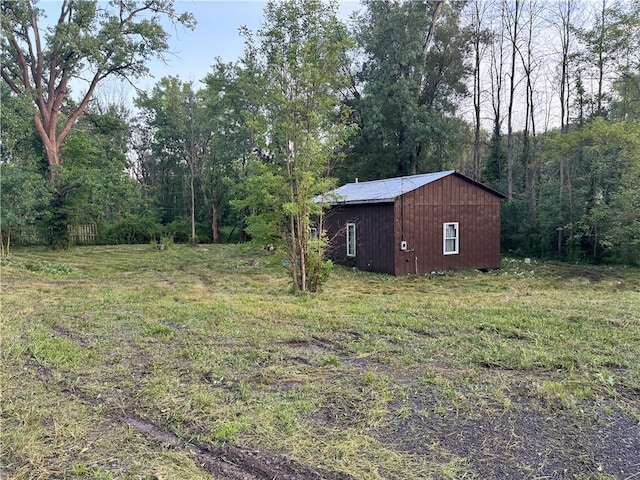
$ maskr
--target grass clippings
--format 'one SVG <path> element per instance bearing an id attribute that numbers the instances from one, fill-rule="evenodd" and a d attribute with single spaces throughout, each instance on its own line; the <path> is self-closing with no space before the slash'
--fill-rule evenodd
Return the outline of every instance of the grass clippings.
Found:
<path id="1" fill-rule="evenodd" d="M 633 268 L 572 265 L 504 259 L 502 271 L 435 272 L 429 276 L 392 277 L 337 267 L 320 295 L 294 296 L 278 255 L 252 245 L 180 246 L 160 250 L 146 246 L 80 247 L 62 253 L 43 249 L 16 249 L 2 265 L 2 409 L 0 474 L 3 478 L 186 479 L 216 478 L 343 479 L 632 479 L 640 476 L 640 270 Z"/>

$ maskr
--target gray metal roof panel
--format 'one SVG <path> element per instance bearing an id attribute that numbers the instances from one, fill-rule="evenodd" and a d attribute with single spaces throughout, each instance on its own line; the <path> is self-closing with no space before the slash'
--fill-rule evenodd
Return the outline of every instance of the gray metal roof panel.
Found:
<path id="1" fill-rule="evenodd" d="M 397 197 L 454 173 L 454 170 L 400 177 L 363 182 L 350 183 L 342 186 L 324 195 L 317 196 L 314 200 L 317 203 L 328 203 L 333 205 L 367 203 L 378 203 L 393 202 Z"/>

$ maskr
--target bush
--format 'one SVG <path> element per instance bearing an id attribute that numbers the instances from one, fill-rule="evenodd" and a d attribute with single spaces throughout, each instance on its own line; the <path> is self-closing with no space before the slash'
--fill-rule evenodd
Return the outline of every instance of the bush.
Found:
<path id="1" fill-rule="evenodd" d="M 191 223 L 189 218 L 179 218 L 164 226 L 165 235 L 172 236 L 175 243 L 191 243 Z M 205 222 L 196 223 L 196 243 L 211 243 L 210 225 Z"/>
<path id="2" fill-rule="evenodd" d="M 98 233 L 100 243 L 107 244 L 144 244 L 159 239 L 163 232 L 161 225 L 148 218 L 140 216 L 133 215 L 116 222 L 102 225 Z"/>
<path id="3" fill-rule="evenodd" d="M 165 235 L 171 236 L 174 242 L 179 243 L 186 243 L 190 242 L 191 238 L 191 225 L 189 220 L 185 218 L 181 218 L 172 221 L 172 222 L 164 226 L 164 231 Z"/>
<path id="4" fill-rule="evenodd" d="M 241 236 L 240 238 L 241 231 L 239 228 L 230 226 L 224 226 L 219 228 L 219 243 L 235 243 L 233 244 L 241 243 Z"/>

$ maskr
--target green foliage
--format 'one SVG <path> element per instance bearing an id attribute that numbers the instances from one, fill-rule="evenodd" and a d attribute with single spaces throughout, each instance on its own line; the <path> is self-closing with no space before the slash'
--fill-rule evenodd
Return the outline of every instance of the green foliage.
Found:
<path id="1" fill-rule="evenodd" d="M 62 167 L 61 147 L 86 111 L 98 85 L 109 77 L 131 80 L 148 73 L 147 62 L 164 54 L 168 49 L 168 34 L 161 23 L 163 18 L 192 29 L 195 19 L 188 13 L 179 14 L 175 10 L 173 0 L 111 2 L 99 8 L 96 0 L 82 0 L 60 3 L 60 13 L 47 30 L 40 30 L 44 23 L 43 12 L 31 0 L 2 1 L 1 10 L 0 67 L 3 81 L 15 95 L 28 97 L 35 107 L 32 118 L 46 154 L 48 170 L 46 175 L 57 195 L 51 206 L 50 242 L 55 246 L 66 246 L 65 235 L 73 214 L 73 201 L 66 196 L 81 186 L 86 186 L 89 179 L 96 179 L 92 174 L 80 181 L 71 180 L 73 167 L 67 172 Z M 75 78 L 87 80 L 88 87 L 77 103 L 69 99 L 69 82 Z M 91 143 L 80 139 L 71 149 L 94 153 Z M 113 123 L 101 123 L 107 133 L 117 132 Z M 122 193 L 108 187 L 100 196 Z M 120 144 L 119 155 L 124 159 L 125 145 Z M 114 157 L 106 152 L 107 161 Z M 109 150 L 112 144 L 102 144 Z"/>
<path id="2" fill-rule="evenodd" d="M 365 2 L 366 12 L 359 17 L 355 35 L 364 55 L 364 62 L 359 75 L 361 93 L 350 101 L 362 132 L 354 141 L 354 150 L 345 166 L 348 172 L 345 176 L 352 182 L 354 176 L 366 179 L 384 178 L 440 170 L 452 165 L 460 155 L 460 140 L 464 132 L 464 125 L 455 116 L 457 99 L 466 93 L 465 77 L 470 73 L 466 60 L 471 43 L 468 33 L 460 27 L 461 4 L 457 2 L 445 2 L 441 16 L 435 26 L 432 46 L 425 59 L 424 48 L 425 32 L 431 27 L 434 2 L 382 2 L 373 0 Z"/>
<path id="3" fill-rule="evenodd" d="M 124 218 L 116 222 L 108 223 L 101 225 L 99 229 L 99 242 L 105 244 L 144 244 L 156 241 L 161 237 L 163 231 L 161 226 L 153 220 L 143 216 L 131 215 Z"/>
<path id="4" fill-rule="evenodd" d="M 10 159 L 16 159 L 18 156 L 23 155 L 33 149 L 33 142 L 34 134 L 32 126 L 32 116 L 35 112 L 34 107 L 28 94 L 14 94 L 4 81 L 0 85 L 1 98 L 0 100 L 2 108 L 1 112 L 2 126 L 0 130 L 0 136 L 2 148 L 2 159 L 6 161 Z"/>
<path id="5" fill-rule="evenodd" d="M 0 229 L 2 245 L 2 257 L 9 255 L 12 233 L 25 229 L 47 219 L 47 209 L 51 196 L 51 191 L 45 179 L 37 172 L 27 166 L 14 162 L 0 164 Z"/>
<path id="6" fill-rule="evenodd" d="M 235 208 L 248 211 L 249 215 L 246 219 L 246 233 L 257 242 L 264 244 L 274 244 L 283 245 L 283 240 L 281 234 L 286 228 L 283 207 L 280 200 L 286 195 L 286 189 L 280 177 L 267 165 L 252 161 L 248 171 L 248 176 L 245 182 L 247 194 L 245 198 L 230 201 Z"/>
<path id="7" fill-rule="evenodd" d="M 638 262 L 638 217 L 636 212 L 640 210 L 637 187 L 640 181 L 640 131 L 638 122 L 613 122 L 599 117 L 580 126 L 574 126 L 565 135 L 555 130 L 538 137 L 541 170 L 540 175 L 541 181 L 533 212 L 530 198 L 518 193 L 512 201 L 502 206 L 502 249 L 528 255 L 576 260 L 621 262 L 634 264 Z M 564 171 L 562 176 L 557 175 L 560 168 Z"/>
<path id="8" fill-rule="evenodd" d="M 186 243 L 191 240 L 190 229 L 190 223 L 188 218 L 180 218 L 182 219 L 177 219 L 166 225 L 164 227 L 163 231 L 172 238 L 175 242 L 182 243 Z"/>
<path id="9" fill-rule="evenodd" d="M 311 215 L 320 213 L 320 206 L 314 203 L 313 198 L 334 184 L 328 175 L 339 156 L 338 151 L 354 130 L 348 123 L 348 110 L 339 108 L 340 89 L 346 85 L 345 66 L 345 54 L 350 42 L 343 25 L 336 19 L 336 3 L 327 4 L 314 0 L 298 0 L 284 3 L 270 2 L 265 9 L 265 22 L 258 34 L 260 43 L 258 47 L 248 40 L 247 53 L 258 52 L 263 68 L 257 72 L 264 88 L 264 95 L 261 99 L 265 122 L 253 124 L 267 127 L 258 141 L 265 162 L 251 167 L 257 175 L 247 177 L 247 196 L 234 205 L 251 213 L 247 220 L 247 233 L 264 242 L 279 242 L 286 250 L 294 291 L 319 290 L 322 268 L 318 267 L 311 276 L 307 270 L 310 238 Z M 323 256 L 323 250 L 317 249 L 316 255 Z"/>
<path id="10" fill-rule="evenodd" d="M 627 88 L 634 85 L 633 76 L 640 66 L 637 54 L 640 48 L 640 20 L 639 22 L 640 7 L 637 2 L 615 3 L 601 2 L 594 10 L 595 21 L 591 24 L 577 29 L 578 38 L 583 42 L 584 47 L 578 56 L 580 75 L 586 78 L 596 79 L 597 84 L 594 92 L 586 92 L 584 100 L 590 119 L 607 115 L 613 105 L 614 115 L 625 115 L 620 120 L 629 120 L 628 114 L 633 112 L 635 107 L 629 102 L 637 93 Z M 616 81 L 615 88 L 623 97 L 616 102 L 613 91 L 607 88 L 605 81 L 610 72 L 620 72 L 611 79 Z"/>
<path id="11" fill-rule="evenodd" d="M 329 243 L 325 230 L 318 238 L 309 240 L 306 258 L 307 263 L 306 268 L 308 279 L 308 290 L 314 292 L 319 292 L 327 280 L 333 268 L 333 262 L 329 259 L 325 259 L 325 253 L 329 245 Z"/>
<path id="12" fill-rule="evenodd" d="M 217 179 L 211 180 L 207 174 L 217 173 L 217 169 L 209 170 L 205 173 L 205 157 L 210 153 L 210 144 L 213 136 L 203 97 L 196 93 L 191 82 L 182 82 L 178 77 L 163 77 L 150 94 L 141 93 L 136 102 L 146 120 L 147 125 L 154 130 L 152 145 L 154 156 L 172 164 L 177 169 L 179 164 L 185 163 L 189 196 L 188 210 L 190 214 L 190 241 L 196 242 L 196 193 L 204 192 L 204 204 L 208 203 L 208 190 Z M 217 225 L 217 211 L 212 210 L 212 225 Z M 217 237 L 217 231 L 214 231 L 213 237 Z"/>
<path id="13" fill-rule="evenodd" d="M 142 196 L 140 186 L 125 171 L 128 165 L 126 157 L 130 135 L 127 112 L 110 105 L 104 112 L 98 107 L 87 111 L 67 138 L 61 152 L 65 162 L 58 170 L 59 181 L 63 184 L 72 186 L 62 200 L 70 222 L 74 224 L 99 223 L 115 220 L 124 213 L 137 213 L 142 207 Z"/>
<path id="14" fill-rule="evenodd" d="M 614 82 L 614 88 L 617 95 L 614 99 L 611 109 L 611 118 L 618 121 L 640 121 L 640 73 L 623 71 L 618 80 Z"/>
<path id="15" fill-rule="evenodd" d="M 71 268 L 66 265 L 58 263 L 44 262 L 38 262 L 36 263 L 25 263 L 24 268 L 30 271 L 35 272 L 45 273 L 55 275 L 67 275 L 72 272 Z"/>

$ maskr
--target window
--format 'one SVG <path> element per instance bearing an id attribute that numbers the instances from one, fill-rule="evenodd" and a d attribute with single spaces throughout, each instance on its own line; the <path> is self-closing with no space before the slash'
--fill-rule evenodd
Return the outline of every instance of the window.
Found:
<path id="1" fill-rule="evenodd" d="M 310 241 L 311 240 L 318 240 L 318 233 L 317 228 L 313 227 L 310 227 L 309 234 Z"/>
<path id="2" fill-rule="evenodd" d="M 443 234 L 444 242 L 443 251 L 444 255 L 457 254 L 459 253 L 459 225 L 456 221 L 452 223 L 443 223 Z"/>
<path id="3" fill-rule="evenodd" d="M 346 251 L 347 257 L 356 257 L 356 223 L 346 223 Z"/>

